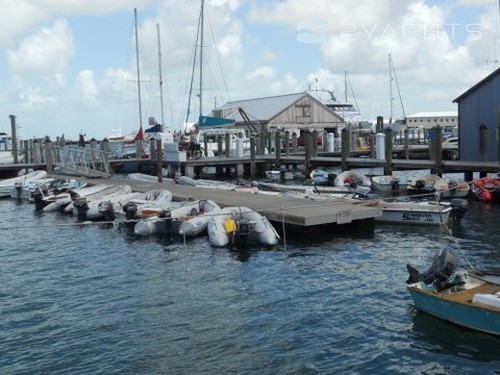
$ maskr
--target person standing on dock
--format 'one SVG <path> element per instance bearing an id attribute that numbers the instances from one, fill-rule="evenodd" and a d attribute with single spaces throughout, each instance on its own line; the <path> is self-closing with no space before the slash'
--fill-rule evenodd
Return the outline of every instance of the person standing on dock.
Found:
<path id="1" fill-rule="evenodd" d="M 85 140 L 84 138 L 86 134 L 84 134 L 83 130 L 80 130 L 78 145 L 80 147 L 85 147 Z"/>

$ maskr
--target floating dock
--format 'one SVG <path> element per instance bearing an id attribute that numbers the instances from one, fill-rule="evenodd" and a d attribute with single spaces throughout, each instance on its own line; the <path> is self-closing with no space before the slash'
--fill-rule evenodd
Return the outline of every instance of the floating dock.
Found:
<path id="1" fill-rule="evenodd" d="M 316 201 L 292 197 L 271 195 L 211 188 L 189 186 L 165 182 L 156 182 L 111 178 L 99 178 L 97 182 L 105 184 L 129 184 L 135 192 L 143 192 L 153 189 L 167 189 L 172 193 L 174 200 L 180 201 L 189 199 L 196 200 L 206 199 L 214 201 L 222 207 L 235 206 L 248 207 L 265 216 L 271 221 L 303 227 L 308 227 L 332 224 L 359 224 L 368 221 L 374 222 L 375 218 L 382 215 L 382 210 L 369 200 L 355 201 L 341 198 L 333 200 Z M 90 184 L 95 183 L 95 179 L 77 178 Z M 56 178 L 68 178 L 68 175 L 50 175 Z M 368 231 L 373 230 L 373 225 L 366 225 Z"/>

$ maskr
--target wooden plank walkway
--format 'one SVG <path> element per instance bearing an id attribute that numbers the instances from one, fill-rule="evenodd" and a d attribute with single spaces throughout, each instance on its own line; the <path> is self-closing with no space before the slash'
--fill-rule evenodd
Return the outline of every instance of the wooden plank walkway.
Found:
<path id="1" fill-rule="evenodd" d="M 328 224 L 348 224 L 359 220 L 374 219 L 382 214 L 381 208 L 373 206 L 373 201 L 353 201 L 345 199 L 317 201 L 296 198 L 227 190 L 195 187 L 164 182 L 160 183 L 119 178 L 110 178 L 88 179 L 75 177 L 79 180 L 87 181 L 88 183 L 119 184 L 129 184 L 134 191 L 142 192 L 153 189 L 168 189 L 172 194 L 175 200 L 179 201 L 189 199 L 197 200 L 202 199 L 212 200 L 223 207 L 230 206 L 241 206 L 248 207 L 265 216 L 270 220 L 305 227 Z M 67 175 L 50 175 L 56 178 L 68 178 Z"/>

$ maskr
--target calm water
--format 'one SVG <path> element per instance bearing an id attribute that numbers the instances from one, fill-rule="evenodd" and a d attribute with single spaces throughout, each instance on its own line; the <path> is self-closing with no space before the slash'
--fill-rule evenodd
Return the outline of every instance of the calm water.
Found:
<path id="1" fill-rule="evenodd" d="M 94 225 L 75 225 L 76 218 L 52 213 L 36 214 L 32 205 L 8 199 L 0 201 L 0 307 L 0 374 L 366 374 L 500 374 L 500 339 L 453 326 L 416 311 L 405 288 L 407 262 L 424 269 L 434 251 L 440 247 L 442 236 L 438 228 L 377 225 L 374 239 L 356 239 L 324 233 L 318 238 L 292 239 L 272 250 L 256 248 L 244 253 L 227 249 L 213 249 L 203 237 L 184 243 L 180 240 L 168 241 L 162 238 L 136 239 L 117 229 Z M 500 205 L 489 205 L 472 202 L 469 211 L 454 232 L 462 245 L 462 255 L 477 268 L 500 268 Z"/>

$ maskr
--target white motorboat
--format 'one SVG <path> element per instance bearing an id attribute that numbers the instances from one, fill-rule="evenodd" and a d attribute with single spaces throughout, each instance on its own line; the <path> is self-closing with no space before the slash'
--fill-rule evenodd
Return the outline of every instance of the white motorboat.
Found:
<path id="1" fill-rule="evenodd" d="M 246 207 L 226 207 L 221 210 L 220 215 L 215 215 L 209 222 L 207 230 L 210 244 L 214 246 L 222 247 L 231 244 L 241 245 L 248 244 L 259 244 L 269 246 L 273 246 L 277 244 L 280 238 L 275 229 L 266 217 Z"/>
<path id="2" fill-rule="evenodd" d="M 47 177 L 47 172 L 43 170 L 34 170 L 36 171 L 29 172 L 25 174 L 20 176 L 7 179 L 0 181 L 0 198 L 10 197 L 11 193 L 11 189 L 15 187 L 16 185 L 20 183 L 22 184 L 30 181 L 34 181 L 42 179 Z"/>
<path id="3" fill-rule="evenodd" d="M 372 176 L 371 178 L 372 186 L 372 190 L 384 193 L 393 193 L 406 192 L 409 181 L 402 179 L 398 178 L 392 175 L 380 175 L 378 176 Z"/>
<path id="4" fill-rule="evenodd" d="M 29 180 L 22 182 L 16 182 L 14 186 L 10 190 L 10 197 L 16 199 L 34 201 L 34 197 L 33 194 L 38 192 L 42 194 L 45 192 L 47 192 L 51 184 L 57 180 L 54 178 L 49 178 L 44 178 L 33 180 Z"/>
<path id="5" fill-rule="evenodd" d="M 375 218 L 376 221 L 394 223 L 426 225 L 436 225 L 447 224 L 451 217 L 456 224 L 460 221 L 468 209 L 468 203 L 465 199 L 455 198 L 450 203 L 422 201 L 398 201 L 378 200 L 378 206 L 382 208 L 382 215 Z"/>

